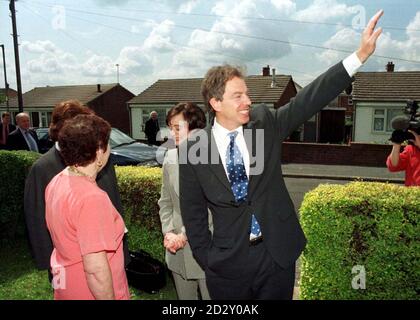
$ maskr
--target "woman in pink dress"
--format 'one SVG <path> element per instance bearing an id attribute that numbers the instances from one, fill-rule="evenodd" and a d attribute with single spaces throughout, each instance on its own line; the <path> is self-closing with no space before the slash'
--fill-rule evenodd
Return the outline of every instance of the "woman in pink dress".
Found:
<path id="1" fill-rule="evenodd" d="M 130 299 L 129 291 L 124 266 L 123 248 L 122 241 L 125 229 L 125 224 L 105 192 L 96 185 L 96 177 L 109 159 L 110 149 L 108 142 L 111 128 L 108 122 L 95 115 L 80 115 L 67 121 L 59 133 L 58 141 L 61 155 L 68 166 L 51 180 L 46 189 L 45 195 L 46 205 L 46 222 L 52 238 L 54 248 L 51 258 L 51 270 L 53 275 L 54 299 L 58 300 L 123 299 Z"/>

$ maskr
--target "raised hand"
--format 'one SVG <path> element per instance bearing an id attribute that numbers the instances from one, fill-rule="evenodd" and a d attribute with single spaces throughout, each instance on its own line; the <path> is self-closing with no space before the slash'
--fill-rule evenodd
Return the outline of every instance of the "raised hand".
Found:
<path id="1" fill-rule="evenodd" d="M 362 34 L 361 43 L 359 48 L 356 53 L 361 62 L 364 63 L 374 52 L 376 48 L 376 42 L 378 38 L 382 32 L 382 28 L 375 29 L 376 26 L 381 16 L 383 15 L 384 11 L 380 10 L 372 17 Z"/>

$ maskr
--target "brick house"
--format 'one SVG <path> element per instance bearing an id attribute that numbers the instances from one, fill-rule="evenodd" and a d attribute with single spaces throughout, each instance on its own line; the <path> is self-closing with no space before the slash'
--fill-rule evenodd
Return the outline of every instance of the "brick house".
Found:
<path id="1" fill-rule="evenodd" d="M 390 61 L 386 67 L 387 72 L 358 72 L 355 76 L 355 81 L 353 85 L 353 100 L 355 112 L 354 122 L 354 141 L 358 142 L 379 143 L 389 143 L 389 139 L 393 130 L 391 124 L 392 119 L 396 116 L 404 114 L 402 113 L 408 99 L 420 101 L 420 71 L 410 71 L 398 72 L 394 71 L 394 64 Z"/>
<path id="2" fill-rule="evenodd" d="M 48 127 L 50 122 L 53 108 L 58 103 L 65 100 L 76 99 L 92 109 L 97 114 L 109 122 L 111 126 L 117 128 L 130 135 L 130 125 L 129 114 L 126 103 L 135 96 L 134 94 L 119 84 L 95 84 L 93 85 L 48 86 L 44 87 L 37 87 L 23 94 L 23 107 L 25 112 L 29 113 L 32 127 Z M 13 116 L 13 120 L 18 111 L 17 99 L 15 98 L 10 100 L 10 110 Z M 3 103 L 0 107 L 0 112 L 5 110 L 6 107 Z"/>

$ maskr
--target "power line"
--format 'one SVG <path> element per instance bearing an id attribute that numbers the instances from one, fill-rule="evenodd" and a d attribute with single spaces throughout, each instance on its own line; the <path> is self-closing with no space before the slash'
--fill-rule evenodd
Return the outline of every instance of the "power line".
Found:
<path id="1" fill-rule="evenodd" d="M 329 50 L 339 52 L 352 54 L 353 50 L 339 49 L 323 46 L 289 41 L 269 38 L 242 34 L 222 31 L 217 31 L 199 27 L 193 27 L 182 25 L 176 24 L 172 24 L 174 27 L 183 29 L 192 30 L 198 30 L 206 32 L 234 36 L 244 38 L 264 41 L 278 43 L 317 49 L 324 50 Z M 149 22 L 148 20 L 135 18 L 123 17 L 119 16 L 93 12 L 74 9 L 66 9 L 66 10 L 90 15 L 113 18 L 127 21 L 127 20 L 139 22 Z M 420 64 L 420 60 L 414 60 L 395 57 L 374 54 L 372 57 L 381 58 L 391 60 L 401 61 L 413 63 Z M 50 7 L 49 4 L 45 6 Z"/>
<path id="2" fill-rule="evenodd" d="M 65 31 L 61 29 L 58 29 L 60 32 L 64 34 L 64 35 L 80 45 L 82 47 L 85 49 L 89 50 L 96 54 L 96 55 L 100 56 L 102 55 L 98 53 L 93 49 L 91 48 L 86 46 L 80 42 L 75 38 Z M 28 6 L 23 5 L 22 8 L 30 12 L 35 15 L 42 20 L 42 21 L 50 26 L 50 24 L 48 20 L 44 17 L 28 7 Z"/>
<path id="3" fill-rule="evenodd" d="M 260 17 L 242 16 L 241 19 L 248 20 L 275 22 L 305 24 L 310 24 L 331 26 L 348 27 L 352 28 L 353 26 L 349 24 L 322 22 L 306 20 L 286 19 L 274 18 Z M 226 15 L 221 15 L 200 13 L 196 13 L 190 12 L 191 13 L 168 11 L 147 10 L 143 9 L 131 9 L 119 8 L 120 11 L 149 13 L 168 15 L 172 15 L 195 16 L 199 17 L 222 18 L 231 18 L 233 19 L 238 17 Z M 387 26 L 383 26 L 383 29 L 391 30 L 404 31 L 413 31 L 420 32 L 420 29 L 412 29 L 401 27 Z M 31 1 L 31 3 L 39 4 L 48 6 L 48 5 L 52 6 L 55 4 L 49 3 L 49 4 L 36 1 Z M 85 7 L 87 9 L 95 9 L 97 8 Z M 66 6 L 66 8 L 71 8 L 73 7 Z"/>
<path id="4" fill-rule="evenodd" d="M 221 56 L 237 60 L 246 62 L 260 65 L 260 63 L 259 63 L 247 58 L 230 55 L 222 54 L 222 53 L 210 50 L 194 47 L 169 40 L 170 43 L 176 45 L 176 46 L 195 50 L 207 53 L 212 53 Z M 129 33 L 133 35 L 136 35 L 136 33 L 129 30 L 123 29 L 97 22 L 70 15 L 67 15 L 70 17 L 74 19 L 82 21 L 112 29 L 112 30 L 127 33 Z M 282 69 L 299 73 L 304 74 L 304 75 L 314 77 L 314 76 L 305 72 L 293 69 L 285 68 L 280 68 Z"/>

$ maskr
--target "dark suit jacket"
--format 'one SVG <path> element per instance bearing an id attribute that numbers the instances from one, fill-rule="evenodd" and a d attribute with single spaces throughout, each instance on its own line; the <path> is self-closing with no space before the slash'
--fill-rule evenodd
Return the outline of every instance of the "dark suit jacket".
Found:
<path id="1" fill-rule="evenodd" d="M 9 133 L 7 140 L 6 148 L 9 150 L 25 150 L 30 151 L 30 149 L 24 137 L 19 128 L 16 128 L 13 132 Z M 39 149 L 39 142 L 36 134 L 33 130 L 29 130 L 29 132 L 34 139 Z"/>
<path id="2" fill-rule="evenodd" d="M 189 159 L 186 164 L 180 164 L 180 197 L 181 211 L 190 245 L 197 261 L 206 273 L 232 279 L 240 277 L 243 272 L 249 249 L 249 234 L 252 214 L 255 214 L 260 225 L 264 239 L 263 244 L 279 266 L 286 268 L 292 265 L 302 252 L 306 244 L 306 240 L 300 225 L 282 175 L 281 158 L 282 142 L 297 128 L 326 105 L 352 82 L 342 63 L 338 63 L 302 90 L 288 104 L 273 111 L 264 106 L 253 108 L 250 117 L 250 122 L 243 127 L 253 132 L 253 141 L 244 135 L 250 156 L 255 156 L 256 145 L 264 144 L 264 171 L 260 174 L 250 176 L 247 201 L 240 204 L 236 203 L 211 131 L 211 125 L 204 130 L 210 138 L 206 148 L 201 148 L 197 154 L 208 161 L 208 163 L 191 164 Z M 212 237 L 208 227 L 208 217 L 207 206 L 212 211 L 214 231 Z M 256 141 L 256 129 L 263 129 L 263 140 Z M 194 147 L 195 142 L 190 139 L 180 149 Z M 211 164 L 212 159 L 219 159 L 219 164 Z"/>
<path id="3" fill-rule="evenodd" d="M 158 133 L 160 129 L 158 120 L 157 120 L 150 119 L 146 121 L 145 126 L 145 134 L 147 137 L 149 145 L 150 144 L 156 144 L 157 140 L 157 133 Z"/>
<path id="4" fill-rule="evenodd" d="M 55 175 L 62 171 L 66 166 L 56 148 L 53 147 L 34 163 L 26 180 L 24 196 L 24 206 L 25 218 L 30 242 L 32 251 L 36 264 L 39 269 L 50 269 L 50 258 L 53 248 L 52 241 L 46 224 L 45 215 L 45 188 Z M 98 186 L 107 193 L 118 212 L 123 212 L 121 200 L 117 187 L 117 182 L 114 168 L 109 160 L 103 170 L 98 174 L 97 181 Z M 124 237 L 124 247 L 125 263 L 129 263 L 128 247 L 126 237 Z"/>
<path id="5" fill-rule="evenodd" d="M 9 127 L 8 130 L 9 134 L 15 130 L 16 130 L 16 126 L 12 124 L 9 124 L 8 127 Z M 3 123 L 0 122 L 0 141 L 2 141 L 3 137 Z M 4 145 L 0 144 L 0 150 L 2 149 L 6 149 L 6 145 Z M 7 143 L 7 138 L 6 141 Z"/>

